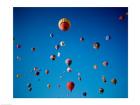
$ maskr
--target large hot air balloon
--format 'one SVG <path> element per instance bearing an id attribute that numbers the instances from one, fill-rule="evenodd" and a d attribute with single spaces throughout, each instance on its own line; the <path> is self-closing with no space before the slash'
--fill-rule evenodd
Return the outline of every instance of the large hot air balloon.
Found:
<path id="1" fill-rule="evenodd" d="M 72 91 L 73 90 L 75 85 L 74 82 L 71 81 L 66 84 L 68 85 L 66 85 L 68 90 Z"/>
<path id="2" fill-rule="evenodd" d="M 66 31 L 70 28 L 71 24 L 70 22 L 67 18 L 63 18 L 59 20 L 58 25 L 59 29 L 63 31 Z"/>

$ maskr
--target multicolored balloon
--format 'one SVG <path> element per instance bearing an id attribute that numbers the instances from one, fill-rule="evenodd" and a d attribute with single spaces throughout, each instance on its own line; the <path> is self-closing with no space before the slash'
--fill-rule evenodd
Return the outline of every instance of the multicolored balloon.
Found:
<path id="1" fill-rule="evenodd" d="M 72 68 L 71 67 L 67 67 L 67 72 L 72 72 Z"/>
<path id="2" fill-rule="evenodd" d="M 100 43 L 98 42 L 94 42 L 93 45 L 94 50 L 95 49 L 99 49 L 100 47 Z"/>
<path id="3" fill-rule="evenodd" d="M 50 58 L 51 60 L 55 60 L 56 58 L 56 56 L 55 55 L 51 55 Z"/>
<path id="4" fill-rule="evenodd" d="M 58 26 L 61 31 L 66 31 L 70 28 L 71 24 L 69 20 L 70 19 L 64 18 L 63 18 L 59 20 L 58 25 Z"/>
<path id="5" fill-rule="evenodd" d="M 72 60 L 69 58 L 68 57 L 65 61 L 66 65 L 70 66 L 72 64 Z"/>

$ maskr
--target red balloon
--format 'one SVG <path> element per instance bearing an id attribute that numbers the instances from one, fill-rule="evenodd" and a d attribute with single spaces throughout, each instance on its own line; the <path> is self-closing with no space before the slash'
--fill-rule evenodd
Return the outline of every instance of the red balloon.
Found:
<path id="1" fill-rule="evenodd" d="M 67 85 L 67 89 L 71 91 L 73 90 L 75 85 L 74 82 L 68 82 Z"/>

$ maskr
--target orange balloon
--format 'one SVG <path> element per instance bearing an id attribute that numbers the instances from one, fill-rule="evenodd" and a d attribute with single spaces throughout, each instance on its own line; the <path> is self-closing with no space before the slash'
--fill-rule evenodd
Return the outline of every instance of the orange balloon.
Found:
<path id="1" fill-rule="evenodd" d="M 59 29 L 62 31 L 66 31 L 70 28 L 71 24 L 70 22 L 67 18 L 63 18 L 59 20 L 58 25 Z"/>
<path id="2" fill-rule="evenodd" d="M 68 82 L 67 85 L 67 89 L 71 91 L 73 90 L 75 85 L 74 82 Z"/>

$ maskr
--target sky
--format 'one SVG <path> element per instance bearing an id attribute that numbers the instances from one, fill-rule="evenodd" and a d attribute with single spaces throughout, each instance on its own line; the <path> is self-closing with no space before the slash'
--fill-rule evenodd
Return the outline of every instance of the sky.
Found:
<path id="1" fill-rule="evenodd" d="M 128 8 L 124 7 L 113 8 L 101 7 L 68 7 L 50 7 L 52 8 L 47 7 L 41 8 L 43 7 L 14 7 L 13 20 L 14 27 L 13 32 L 14 41 L 13 46 L 14 52 L 14 56 L 13 60 L 14 64 L 13 82 L 13 97 L 16 98 L 127 98 L 128 96 L 128 16 L 125 14 L 128 12 Z M 70 20 L 71 26 L 68 31 L 61 31 L 58 26 L 58 23 L 61 18 L 67 18 Z M 65 59 L 70 58 L 72 61 L 71 67 L 73 72 L 66 72 L 67 66 L 65 63 Z M 72 92 L 67 89 L 66 84 L 70 81 L 74 81 L 75 86 Z M 53 47 L 60 43 L 60 41 L 65 41 L 65 46 L 61 47 L 57 50 Z M 38 67 L 40 72 L 40 76 L 35 76 L 35 72 L 33 69 L 34 67 Z M 94 42 L 100 42 L 100 49 L 94 49 L 93 47 Z M 110 80 L 115 77 L 118 81 L 116 85 L 112 84 Z M 103 75 L 107 78 L 107 83 L 103 83 L 101 79 Z M 32 91 L 29 91 L 27 86 L 28 82 L 32 84 Z M 49 58 L 52 54 L 56 55 L 56 59 L 53 61 Z M 102 64 L 103 61 L 108 61 L 108 66 L 104 67 Z M 99 93 L 99 88 L 104 88 L 104 93 L 102 94 Z M 97 70 L 92 69 L 94 64 L 99 65 Z M 80 73 L 82 80 L 79 82 L 77 73 Z M 125 16 L 125 18 L 121 21 L 117 18 L 120 16 Z M 108 35 L 112 38 L 109 40 L 105 40 L 106 35 Z M 48 75 L 44 73 L 47 68 L 50 71 Z M 80 43 L 80 37 L 84 37 L 84 41 Z M 30 51 L 32 47 L 36 48 L 35 52 Z M 21 45 L 21 48 L 16 48 L 17 43 Z M 61 55 L 59 58 L 56 54 L 60 51 Z M 16 77 L 17 73 L 21 75 L 20 79 Z M 49 35 L 53 33 L 54 37 L 52 39 Z M 47 88 L 47 84 L 51 84 L 51 88 Z M 87 92 L 87 96 L 83 96 L 83 92 Z M 21 57 L 21 60 L 17 59 L 17 56 Z M 59 83 L 60 88 L 56 87 Z M 62 76 L 62 78 L 59 77 Z"/>

